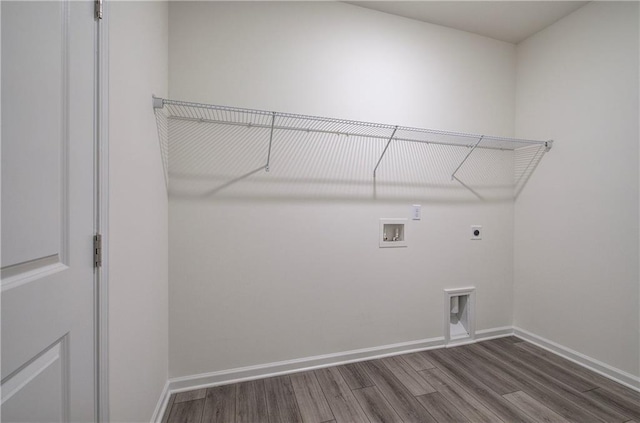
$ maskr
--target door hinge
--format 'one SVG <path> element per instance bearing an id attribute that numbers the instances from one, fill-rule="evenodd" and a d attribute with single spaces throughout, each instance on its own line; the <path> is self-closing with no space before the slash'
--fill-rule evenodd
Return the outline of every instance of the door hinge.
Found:
<path id="1" fill-rule="evenodd" d="M 95 17 L 97 20 L 101 20 L 103 17 L 103 0 L 95 0 Z"/>
<path id="2" fill-rule="evenodd" d="M 93 248 L 94 246 L 94 266 L 97 268 L 101 267 L 102 263 L 102 238 L 101 234 L 96 234 L 94 237 Z"/>

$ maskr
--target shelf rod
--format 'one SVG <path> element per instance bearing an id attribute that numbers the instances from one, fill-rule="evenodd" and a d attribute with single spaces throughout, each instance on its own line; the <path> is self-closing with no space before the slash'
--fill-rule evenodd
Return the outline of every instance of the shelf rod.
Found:
<path id="1" fill-rule="evenodd" d="M 398 128 L 398 126 L 395 126 L 390 138 L 389 139 L 374 169 L 373 173 L 373 177 L 375 178 L 377 169 L 380 165 L 381 161 L 385 154 L 390 144 L 393 139 Z"/>
<path id="2" fill-rule="evenodd" d="M 458 179 L 454 177 L 457 172 L 462 166 L 468 158 L 473 152 L 482 140 L 484 137 L 484 135 L 482 135 L 468 153 L 452 174 L 451 176 L 451 180 Z"/>
<path id="3" fill-rule="evenodd" d="M 270 164 L 270 160 L 272 145 L 273 135 L 275 124 L 275 122 L 276 112 L 272 112 L 272 118 L 270 132 L 269 142 L 268 153 L 267 162 L 265 166 L 265 171 L 269 173 L 270 167 L 269 169 Z"/>

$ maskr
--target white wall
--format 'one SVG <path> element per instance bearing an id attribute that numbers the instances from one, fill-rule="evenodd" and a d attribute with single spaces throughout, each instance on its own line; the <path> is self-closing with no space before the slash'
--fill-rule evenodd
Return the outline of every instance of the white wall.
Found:
<path id="1" fill-rule="evenodd" d="M 278 195 L 270 195 L 271 182 L 249 187 L 250 195 L 241 190 L 242 184 L 274 176 L 261 173 L 210 196 L 196 196 L 180 191 L 185 185 L 173 184 L 169 204 L 170 274 L 170 377 L 174 377 L 434 337 L 442 337 L 443 287 L 477 286 L 477 330 L 511 325 L 513 262 L 513 203 L 497 201 L 481 202 L 462 188 L 462 197 L 452 202 L 433 192 L 461 189 L 448 181 L 441 187 L 428 187 L 420 194 L 420 180 L 411 193 L 372 199 L 370 173 L 364 183 L 341 177 L 340 155 L 332 156 L 326 151 L 317 151 L 323 164 L 309 170 L 315 178 L 307 181 L 302 170 L 295 179 L 281 180 Z M 249 3 L 179 2 L 170 4 L 170 93 L 172 99 L 500 135 L 513 135 L 515 90 L 515 45 L 335 2 Z M 410 246 L 406 249 L 379 249 L 377 243 L 379 217 L 408 217 L 411 203 L 423 204 L 423 221 L 409 222 Z M 219 175 L 196 174 L 215 160 L 205 149 L 192 154 L 194 179 L 188 183 L 211 189 L 220 184 Z M 469 241 L 469 225 L 485 225 L 484 241 Z M 372 159 L 371 172 L 379 150 L 365 148 L 353 157 Z M 289 165 L 275 149 L 272 173 Z M 391 162 L 400 167 L 420 155 L 398 150 L 405 158 Z M 251 169 L 241 156 L 226 164 Z M 169 163 L 177 181 L 176 160 Z M 182 163 L 181 171 L 189 171 L 189 165 Z"/>
<path id="2" fill-rule="evenodd" d="M 168 236 L 167 197 L 154 116 L 151 104 L 151 94 L 166 95 L 168 80 L 168 5 L 164 2 L 111 2 L 108 10 L 110 22 L 109 93 L 109 160 L 110 164 L 109 211 L 110 262 L 109 269 L 109 348 L 110 420 L 132 422 L 149 421 L 167 380 L 168 367 Z"/>
<path id="3" fill-rule="evenodd" d="M 516 136 L 553 137 L 557 142 L 552 151 L 543 161 L 516 203 L 515 216 L 515 325 L 637 376 L 640 372 L 639 279 L 638 151 L 639 141 L 638 3 L 593 2 L 520 44 L 517 50 L 517 97 Z"/>

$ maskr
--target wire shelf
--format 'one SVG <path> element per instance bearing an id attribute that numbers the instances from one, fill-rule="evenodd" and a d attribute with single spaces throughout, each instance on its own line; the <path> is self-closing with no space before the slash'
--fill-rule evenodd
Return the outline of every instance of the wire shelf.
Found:
<path id="1" fill-rule="evenodd" d="M 163 99 L 157 99 L 156 108 L 166 107 L 170 119 L 181 119 L 232 125 L 243 125 L 250 127 L 271 129 L 274 117 L 276 121 L 273 129 L 307 132 L 389 139 L 395 129 L 394 141 L 419 142 L 437 144 L 454 145 L 472 148 L 482 136 L 482 141 L 478 148 L 510 150 L 533 145 L 543 145 L 548 146 L 549 141 L 521 139 L 419 128 L 408 127 L 331 118 L 240 108 Z"/>
<path id="2" fill-rule="evenodd" d="M 513 193 L 517 196 L 542 157 L 552 147 L 552 141 L 521 139 L 410 127 L 304 115 L 163 99 L 154 97 L 153 104 L 155 110 L 164 168 L 168 185 L 169 173 L 169 146 L 173 139 L 171 135 L 171 123 L 185 128 L 176 141 L 186 145 L 194 141 L 185 138 L 202 136 L 203 131 L 187 129 L 189 124 L 209 123 L 212 127 L 229 128 L 222 133 L 216 134 L 215 139 L 227 138 L 231 143 L 241 143 L 252 137 L 257 138 L 256 142 L 269 143 L 263 167 L 266 171 L 270 170 L 272 147 L 275 132 L 278 139 L 305 139 L 323 143 L 330 139 L 338 139 L 344 142 L 350 140 L 356 144 L 367 138 L 377 150 L 383 148 L 370 170 L 375 179 L 378 168 L 384 163 L 388 148 L 397 142 L 406 143 L 420 143 L 433 146 L 461 148 L 461 152 L 453 159 L 449 170 L 451 181 L 455 180 L 478 196 L 474 190 L 460 179 L 465 167 L 478 167 L 471 158 L 483 157 L 479 151 L 511 152 L 510 161 L 517 160 L 516 174 L 512 182 Z M 204 146 L 198 146 L 199 151 L 203 151 Z M 237 140 L 230 141 L 234 137 L 241 137 Z"/>

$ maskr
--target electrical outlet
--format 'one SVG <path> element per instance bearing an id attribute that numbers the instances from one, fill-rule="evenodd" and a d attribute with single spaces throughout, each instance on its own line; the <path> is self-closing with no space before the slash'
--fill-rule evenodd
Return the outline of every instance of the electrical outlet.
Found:
<path id="1" fill-rule="evenodd" d="M 471 240 L 482 240 L 482 226 L 478 225 L 472 225 L 471 228 Z"/>

